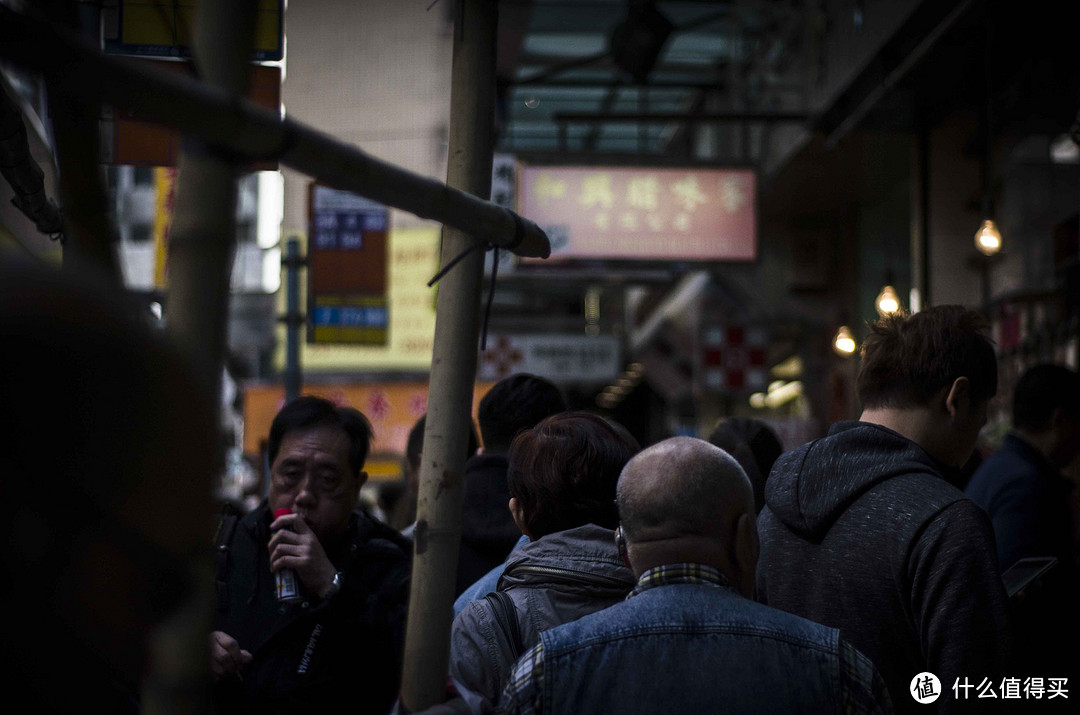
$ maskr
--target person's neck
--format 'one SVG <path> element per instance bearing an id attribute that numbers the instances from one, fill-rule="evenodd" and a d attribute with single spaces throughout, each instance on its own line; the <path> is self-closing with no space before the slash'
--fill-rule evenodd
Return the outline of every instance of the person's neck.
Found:
<path id="1" fill-rule="evenodd" d="M 723 546 L 714 539 L 700 536 L 684 536 L 675 538 L 634 543 L 629 544 L 629 558 L 633 572 L 638 578 L 648 570 L 662 566 L 684 563 L 694 563 L 713 567 L 721 572 L 731 584 L 745 594 L 747 581 L 733 565 Z"/>
<path id="2" fill-rule="evenodd" d="M 918 445 L 932 457 L 947 466 L 959 466 L 952 464 L 948 433 L 934 416 L 930 407 L 918 407 L 914 408 L 869 408 L 863 411 L 860 421 L 878 425 L 890 429 Z"/>

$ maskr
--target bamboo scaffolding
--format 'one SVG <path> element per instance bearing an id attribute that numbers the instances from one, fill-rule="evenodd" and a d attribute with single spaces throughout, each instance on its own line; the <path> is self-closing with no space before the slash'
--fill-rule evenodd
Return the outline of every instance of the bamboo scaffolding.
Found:
<path id="1" fill-rule="evenodd" d="M 420 711 L 443 701 L 448 667 L 450 632 L 460 542 L 467 438 L 477 359 L 483 254 L 477 251 L 459 263 L 442 278 L 437 301 L 435 335 L 420 478 L 401 700 L 406 711 Z M 449 140 L 448 184 L 481 196 L 489 195 L 493 152 L 497 7 L 494 0 L 460 0 L 454 33 Z M 446 227 L 443 232 L 442 265 L 464 252 L 474 240 L 465 232 Z"/>
<path id="2" fill-rule="evenodd" d="M 55 77 L 72 96 L 96 99 L 136 113 L 141 118 L 173 128 L 239 160 L 275 158 L 282 163 L 325 183 L 464 231 L 477 240 L 510 250 L 520 256 L 547 257 L 551 249 L 546 234 L 534 223 L 488 201 L 374 158 L 356 147 L 191 78 L 158 69 L 126 58 L 106 56 L 76 36 L 0 7 L 0 56 L 26 67 Z"/>
<path id="3" fill-rule="evenodd" d="M 188 142 L 180 156 L 172 234 L 170 240 L 170 287 L 168 331 L 181 353 L 192 363 L 199 384 L 214 405 L 220 401 L 222 367 L 224 363 L 232 265 L 236 238 L 237 163 Z M 207 707 L 208 656 L 207 635 L 212 629 L 212 569 L 208 553 L 192 555 L 191 560 L 198 584 L 183 608 L 158 628 L 151 641 L 151 669 L 143 688 L 143 712 L 150 714 L 205 712 Z M 195 24 L 194 55 L 205 82 L 230 96 L 243 96 L 250 75 L 248 61 L 254 40 L 257 0 L 225 0 L 199 3 Z M 214 473 L 190 474 L 191 488 L 204 495 L 206 514 L 212 511 L 210 496 Z M 224 461 L 221 445 L 206 445 L 207 450 L 216 450 L 213 462 L 220 466 Z"/>

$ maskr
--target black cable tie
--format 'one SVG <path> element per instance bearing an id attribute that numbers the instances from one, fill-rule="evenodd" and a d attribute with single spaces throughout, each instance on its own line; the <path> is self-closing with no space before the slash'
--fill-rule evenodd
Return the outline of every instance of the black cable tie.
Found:
<path id="1" fill-rule="evenodd" d="M 451 269 L 472 252 L 480 248 L 493 251 L 493 265 L 488 298 L 485 309 L 481 335 L 480 351 L 486 350 L 486 341 L 490 316 L 495 292 L 499 257 L 499 246 L 489 243 L 481 243 L 477 242 L 457 255 L 451 260 L 426 284 L 430 288 L 437 282 Z M 502 248 L 512 251 L 523 243 L 525 236 L 525 225 L 520 216 L 512 211 L 508 211 L 514 222 L 515 227 L 513 240 Z"/>
<path id="2" fill-rule="evenodd" d="M 426 285 L 431 288 L 437 282 L 450 270 L 462 260 L 474 251 L 481 248 L 485 250 L 492 248 L 492 244 L 481 243 L 476 241 L 472 245 L 460 253 L 447 263 Z"/>
<path id="3" fill-rule="evenodd" d="M 481 351 L 486 350 L 486 341 L 488 330 L 488 325 L 494 297 L 497 274 L 499 258 L 499 246 L 493 246 L 493 262 L 492 273 L 487 304 L 485 310 L 481 336 L 481 343 L 480 347 Z"/>
<path id="4" fill-rule="evenodd" d="M 524 221 L 516 212 L 508 211 L 513 219 L 515 226 L 514 238 L 505 248 L 508 250 L 513 251 L 519 247 L 523 242 L 525 238 L 525 228 Z"/>

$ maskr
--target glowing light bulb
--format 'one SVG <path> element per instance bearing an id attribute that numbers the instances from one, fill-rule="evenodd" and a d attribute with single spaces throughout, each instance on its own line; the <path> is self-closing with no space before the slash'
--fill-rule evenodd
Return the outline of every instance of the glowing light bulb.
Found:
<path id="1" fill-rule="evenodd" d="M 900 309 L 900 304 L 899 297 L 892 285 L 885 285 L 878 295 L 875 301 L 876 308 L 879 314 L 883 317 L 889 314 L 898 312 Z"/>
<path id="2" fill-rule="evenodd" d="M 997 254 L 1000 250 L 1002 246 L 1002 237 L 993 220 L 987 219 L 982 224 L 975 236 L 975 241 L 976 247 L 983 255 L 990 256 Z"/>
<path id="3" fill-rule="evenodd" d="M 855 352 L 856 348 L 856 343 L 849 327 L 845 325 L 840 327 L 835 336 L 833 346 L 835 351 L 842 356 L 849 356 Z"/>

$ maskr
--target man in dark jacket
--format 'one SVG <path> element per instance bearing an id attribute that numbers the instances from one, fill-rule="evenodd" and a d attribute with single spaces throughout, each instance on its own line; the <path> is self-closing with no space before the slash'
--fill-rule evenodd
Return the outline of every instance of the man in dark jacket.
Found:
<path id="1" fill-rule="evenodd" d="M 357 510 L 358 491 L 368 476 L 362 470 L 370 442 L 371 426 L 360 412 L 316 397 L 302 397 L 286 405 L 272 423 L 268 448 L 272 474 L 268 501 L 238 521 L 224 519 L 219 537 L 216 630 L 211 635 L 211 664 L 219 713 L 331 712 L 346 703 L 359 712 L 386 713 L 398 692 L 409 583 L 408 543 L 395 531 Z M 300 582 L 302 600 L 284 604 L 276 598 L 275 573 L 292 568 Z M 283 507 L 294 512 L 274 519 L 273 512 Z"/>
<path id="2" fill-rule="evenodd" d="M 521 373 L 508 377 L 495 384 L 482 399 L 478 409 L 478 421 L 483 443 L 482 453 L 467 460 L 465 467 L 462 520 L 462 536 L 455 594 L 459 594 L 494 567 L 501 565 L 522 535 L 507 507 L 510 497 L 506 477 L 508 465 L 507 454 L 511 441 L 517 433 L 534 426 L 544 418 L 566 410 L 567 405 L 559 389 L 548 380 L 532 375 Z"/>
<path id="3" fill-rule="evenodd" d="M 1055 556 L 1059 563 L 1040 581 L 1040 587 L 1031 589 L 1015 612 L 1016 673 L 1038 675 L 1051 672 L 1076 678 L 1080 673 L 1080 662 L 1065 663 L 1059 654 L 1080 638 L 1080 616 L 1076 601 L 1080 588 L 1069 500 L 1073 485 L 1060 472 L 1080 453 L 1080 374 L 1061 365 L 1045 364 L 1033 366 L 1020 377 L 1013 392 L 1012 429 L 1005 437 L 1000 449 L 982 463 L 967 486 L 966 494 L 989 513 L 995 534 L 999 564 L 1004 571 L 1022 557 Z"/>
<path id="4" fill-rule="evenodd" d="M 878 665 L 898 710 L 918 709 L 914 679 L 926 671 L 940 679 L 939 709 L 949 710 L 1000 702 L 1009 638 L 1005 595 L 994 550 L 993 533 L 985 513 L 942 477 L 963 465 L 972 452 L 997 384 L 996 358 L 980 315 L 957 306 L 942 306 L 910 316 L 891 316 L 874 325 L 866 343 L 857 389 L 864 408 L 860 421 L 836 423 L 828 436 L 787 453 L 777 461 L 766 485 L 766 504 L 758 523 L 762 546 L 757 585 L 759 598 L 765 603 L 833 627 Z M 977 699 L 978 686 L 992 684 L 998 699 Z"/>
<path id="5" fill-rule="evenodd" d="M 994 528 L 1000 566 L 1005 569 L 1022 557 L 1054 555 L 1064 562 L 1072 562 L 1071 523 L 1067 500 L 1069 486 L 1060 471 L 1080 453 L 1080 374 L 1061 365 L 1045 364 L 1032 367 L 1020 377 L 1013 392 L 1012 430 L 1005 438 L 1000 449 L 979 466 L 965 492 L 989 513 Z"/>

